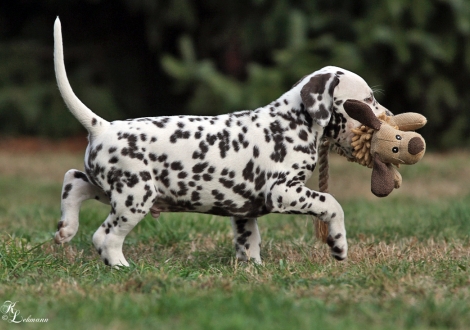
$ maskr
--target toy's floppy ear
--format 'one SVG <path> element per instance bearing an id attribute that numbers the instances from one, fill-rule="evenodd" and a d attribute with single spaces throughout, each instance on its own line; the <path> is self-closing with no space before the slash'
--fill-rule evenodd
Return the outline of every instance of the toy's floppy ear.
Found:
<path id="1" fill-rule="evenodd" d="M 395 187 L 395 173 L 384 163 L 379 158 L 377 152 L 374 155 L 374 161 L 372 173 L 371 178 L 371 189 L 372 193 L 378 197 L 386 197 L 392 192 Z"/>
<path id="2" fill-rule="evenodd" d="M 379 130 L 381 126 L 381 122 L 375 115 L 372 111 L 369 106 L 362 102 L 357 100 L 349 99 L 343 105 L 346 112 L 350 117 L 369 127 L 374 129 Z"/>
<path id="3" fill-rule="evenodd" d="M 317 74 L 311 77 L 309 81 L 302 88 L 300 93 L 302 101 L 306 109 L 314 121 L 322 127 L 326 127 L 330 120 L 333 106 L 333 93 L 335 88 L 339 83 L 339 79 L 334 73 L 326 73 L 322 74 Z"/>
<path id="4" fill-rule="evenodd" d="M 420 114 L 416 113 L 408 112 L 409 113 L 404 113 L 393 116 L 390 121 L 391 125 L 399 126 L 397 127 L 403 131 L 413 131 L 417 129 L 422 128 L 427 122 L 426 118 Z"/>

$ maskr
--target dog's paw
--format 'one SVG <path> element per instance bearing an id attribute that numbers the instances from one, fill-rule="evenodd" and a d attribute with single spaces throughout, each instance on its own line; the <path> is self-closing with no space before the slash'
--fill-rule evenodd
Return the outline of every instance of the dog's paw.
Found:
<path id="1" fill-rule="evenodd" d="M 342 260 L 346 259 L 347 255 L 348 248 L 346 239 L 344 235 L 340 233 L 339 233 L 334 236 L 330 235 L 329 235 L 327 239 L 327 243 L 331 250 L 331 253 L 334 258 L 341 261 Z"/>
<path id="2" fill-rule="evenodd" d="M 129 264 L 125 258 L 122 252 L 122 241 L 117 239 L 110 233 L 105 231 L 107 226 L 104 224 L 100 226 L 93 236 L 93 243 L 100 257 L 104 264 L 110 266 L 114 268 L 125 267 L 129 267 Z"/>
<path id="3" fill-rule="evenodd" d="M 78 230 L 78 227 L 67 225 L 65 221 L 60 220 L 58 224 L 54 239 L 57 244 L 61 244 L 69 242 L 76 234 Z"/>
<path id="4" fill-rule="evenodd" d="M 98 248 L 97 250 L 100 255 L 101 258 L 105 265 L 110 266 L 116 269 L 118 269 L 121 267 L 129 267 L 129 264 L 122 253 L 122 251 L 110 251 L 104 247 L 102 248 Z"/>
<path id="5" fill-rule="evenodd" d="M 238 261 L 242 262 L 246 262 L 250 261 L 256 264 L 261 265 L 262 265 L 262 261 L 259 255 L 259 254 L 255 256 L 249 256 L 245 251 L 241 252 L 242 251 L 237 251 L 236 257 Z"/>

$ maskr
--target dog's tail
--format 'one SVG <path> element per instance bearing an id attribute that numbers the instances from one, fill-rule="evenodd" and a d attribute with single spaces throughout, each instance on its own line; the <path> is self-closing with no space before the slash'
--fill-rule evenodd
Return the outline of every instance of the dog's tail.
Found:
<path id="1" fill-rule="evenodd" d="M 58 16 L 54 25 L 54 63 L 57 83 L 61 94 L 67 106 L 71 112 L 89 132 L 92 136 L 96 136 L 109 126 L 109 122 L 98 116 L 94 113 L 86 106 L 84 105 L 74 93 L 68 80 L 65 68 L 63 53 L 61 26 Z"/>

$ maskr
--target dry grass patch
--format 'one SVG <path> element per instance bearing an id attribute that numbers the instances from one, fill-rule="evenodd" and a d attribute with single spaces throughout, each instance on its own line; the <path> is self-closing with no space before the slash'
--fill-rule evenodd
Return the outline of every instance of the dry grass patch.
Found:
<path id="1" fill-rule="evenodd" d="M 36 180 L 40 182 L 48 182 L 61 183 L 67 170 L 71 169 L 83 169 L 83 156 L 76 153 L 63 152 L 60 153 L 47 151 L 42 153 L 21 153 L 0 151 L 0 175 L 8 177 L 19 177 L 26 179 Z"/>

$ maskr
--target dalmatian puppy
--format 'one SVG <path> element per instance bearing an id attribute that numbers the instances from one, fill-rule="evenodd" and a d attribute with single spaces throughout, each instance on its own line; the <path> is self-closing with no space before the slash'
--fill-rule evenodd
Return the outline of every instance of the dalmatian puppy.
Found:
<path id="1" fill-rule="evenodd" d="M 342 105 L 349 99 L 363 101 L 376 115 L 386 110 L 374 98 L 372 90 L 360 76 L 341 68 L 329 66 L 304 77 L 287 92 L 268 105 L 251 111 L 243 111 L 216 116 L 176 116 L 150 117 L 110 122 L 100 117 L 84 105 L 74 93 L 67 79 L 63 56 L 61 26 L 58 17 L 54 27 L 54 63 L 59 90 L 69 110 L 89 132 L 89 141 L 85 156 L 85 172 L 73 169 L 65 174 L 62 192 L 61 210 L 62 214 L 54 240 L 60 244 L 70 241 L 77 232 L 79 224 L 78 214 L 82 202 L 93 198 L 111 206 L 109 215 L 93 236 L 93 243 L 105 264 L 113 266 L 129 266 L 121 250 L 125 237 L 149 211 L 156 219 L 163 212 L 195 212 L 231 217 L 236 255 L 239 260 L 253 260 L 259 264 L 261 240 L 257 224 L 257 217 L 270 213 L 305 214 L 317 216 L 329 225 L 328 243 L 333 257 L 341 261 L 347 257 L 348 248 L 342 206 L 329 194 L 315 191 L 304 186 L 316 165 L 320 140 L 326 137 L 347 155 L 352 156 L 351 129 L 361 125 L 346 114 Z"/>

